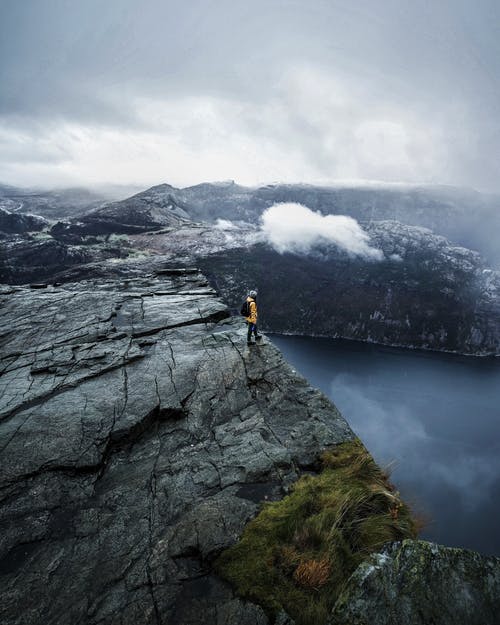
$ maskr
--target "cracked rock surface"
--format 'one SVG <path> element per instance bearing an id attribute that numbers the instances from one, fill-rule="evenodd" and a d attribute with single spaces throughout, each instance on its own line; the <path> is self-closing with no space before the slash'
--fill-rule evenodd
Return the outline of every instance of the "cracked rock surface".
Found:
<path id="1" fill-rule="evenodd" d="M 166 624 L 266 625 L 268 621 L 261 608 L 236 598 L 230 587 L 212 572 L 211 563 L 220 550 L 235 542 L 262 500 L 281 497 L 302 470 L 312 466 L 322 448 L 352 438 L 349 426 L 330 402 L 290 368 L 266 338 L 261 346 L 246 347 L 246 330 L 241 320 L 231 318 L 202 275 L 193 269 L 128 280 L 95 280 L 44 288 L 5 287 L 1 289 L 0 467 L 1 526 L 0 545 L 0 622 L 12 625 L 59 624 L 117 625 Z"/>

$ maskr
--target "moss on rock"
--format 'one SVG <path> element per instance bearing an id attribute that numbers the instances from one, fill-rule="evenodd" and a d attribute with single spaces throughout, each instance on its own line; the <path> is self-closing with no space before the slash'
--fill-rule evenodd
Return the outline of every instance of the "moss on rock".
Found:
<path id="1" fill-rule="evenodd" d="M 328 625 L 426 625 L 435 623 L 441 625 L 497 625 L 500 621 L 500 558 L 483 556 L 476 552 L 407 539 L 401 542 L 388 544 L 380 553 L 373 554 L 357 568 L 345 586 L 333 610 Z"/>
<path id="2" fill-rule="evenodd" d="M 321 455 L 321 471 L 316 475 L 305 475 L 294 484 L 291 493 L 278 502 L 266 503 L 256 518 L 247 525 L 240 541 L 220 555 L 216 562 L 217 572 L 233 584 L 240 595 L 262 605 L 272 616 L 284 609 L 295 621 L 297 625 L 317 625 L 325 623 L 345 582 L 361 562 L 371 553 L 381 548 L 384 543 L 416 536 L 417 530 L 415 521 L 384 473 L 376 464 L 358 439 L 338 445 Z"/>

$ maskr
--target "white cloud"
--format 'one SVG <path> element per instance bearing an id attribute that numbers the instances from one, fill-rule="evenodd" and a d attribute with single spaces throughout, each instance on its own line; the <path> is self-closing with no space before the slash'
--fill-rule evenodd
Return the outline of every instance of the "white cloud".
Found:
<path id="1" fill-rule="evenodd" d="M 368 234 L 363 230 L 356 220 L 350 217 L 338 215 L 329 215 L 323 216 L 319 212 L 315 212 L 303 205 L 295 203 L 280 203 L 272 206 L 266 210 L 262 217 L 262 231 L 265 237 L 274 248 L 281 253 L 288 251 L 307 253 L 317 245 L 328 243 L 333 244 L 352 255 L 357 255 L 374 260 L 382 260 L 383 252 L 370 246 Z"/>

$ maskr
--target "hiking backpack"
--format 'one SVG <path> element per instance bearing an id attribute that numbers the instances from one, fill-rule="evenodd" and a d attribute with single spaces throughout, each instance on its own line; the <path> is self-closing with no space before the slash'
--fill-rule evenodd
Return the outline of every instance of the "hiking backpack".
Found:
<path id="1" fill-rule="evenodd" d="M 250 302 L 249 302 L 246 300 L 245 300 L 242 305 L 240 311 L 241 315 L 245 317 L 249 317 L 250 315 L 250 305 L 249 307 Z"/>

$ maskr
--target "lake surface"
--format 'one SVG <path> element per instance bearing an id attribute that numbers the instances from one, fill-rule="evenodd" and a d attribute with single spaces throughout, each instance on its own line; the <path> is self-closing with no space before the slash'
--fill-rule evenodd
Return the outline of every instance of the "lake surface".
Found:
<path id="1" fill-rule="evenodd" d="M 421 537 L 444 545 L 470 548 L 486 554 L 500 556 L 500 361 L 488 359 L 477 359 L 418 351 L 404 350 L 331 339 L 271 335 L 272 340 L 290 363 L 314 385 L 330 397 L 381 466 L 393 465 L 392 480 L 408 503 L 427 520 Z"/>

